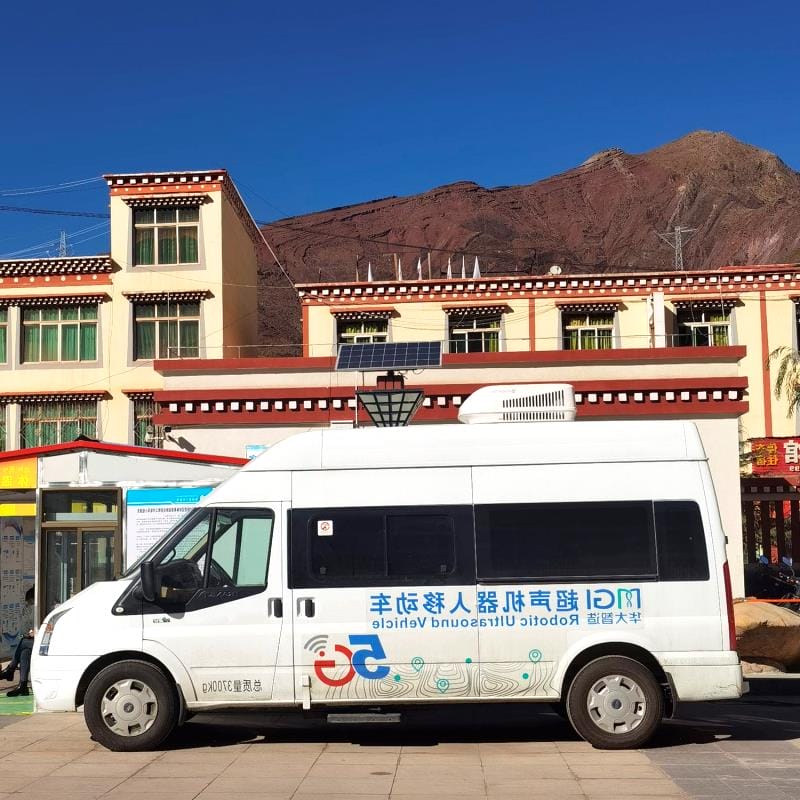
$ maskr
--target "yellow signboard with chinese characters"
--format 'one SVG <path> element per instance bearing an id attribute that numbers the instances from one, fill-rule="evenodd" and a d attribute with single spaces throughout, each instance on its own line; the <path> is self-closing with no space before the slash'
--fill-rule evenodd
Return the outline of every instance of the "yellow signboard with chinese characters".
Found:
<path id="1" fill-rule="evenodd" d="M 23 489 L 36 488 L 37 484 L 37 459 L 33 458 L 13 460 L 0 462 L 0 489 Z"/>
<path id="2" fill-rule="evenodd" d="M 36 507 L 35 503 L 0 503 L 0 518 L 7 517 L 34 517 L 36 514 Z"/>

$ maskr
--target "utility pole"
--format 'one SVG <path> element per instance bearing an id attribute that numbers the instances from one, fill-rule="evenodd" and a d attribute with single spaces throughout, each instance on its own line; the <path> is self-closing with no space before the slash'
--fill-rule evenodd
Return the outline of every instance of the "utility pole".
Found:
<path id="1" fill-rule="evenodd" d="M 683 254 L 682 250 L 684 242 L 691 238 L 691 234 L 698 230 L 694 228 L 687 228 L 677 224 L 672 231 L 664 234 L 656 232 L 658 236 L 673 248 L 674 252 L 674 264 L 675 270 L 683 270 Z M 690 234 L 684 239 L 685 234 Z"/>
<path id="2" fill-rule="evenodd" d="M 63 229 L 60 233 L 58 253 L 58 257 L 64 257 L 68 256 L 67 233 Z"/>

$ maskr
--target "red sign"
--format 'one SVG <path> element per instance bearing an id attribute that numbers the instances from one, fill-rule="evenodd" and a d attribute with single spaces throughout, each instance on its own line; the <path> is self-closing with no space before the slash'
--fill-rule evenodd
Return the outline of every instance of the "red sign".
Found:
<path id="1" fill-rule="evenodd" d="M 800 437 L 774 437 L 776 438 L 751 439 L 752 475 L 772 475 L 779 476 L 800 473 Z"/>

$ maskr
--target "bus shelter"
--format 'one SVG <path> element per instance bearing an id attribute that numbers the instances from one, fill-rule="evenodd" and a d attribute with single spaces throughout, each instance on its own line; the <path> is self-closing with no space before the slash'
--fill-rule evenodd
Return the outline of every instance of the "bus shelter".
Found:
<path id="1" fill-rule="evenodd" d="M 88 440 L 78 440 L 67 443 L 0 453 L 0 628 L 3 632 L 0 644 L 0 659 L 8 655 L 16 645 L 26 592 L 35 585 L 35 617 L 39 621 L 52 609 L 95 581 L 114 579 L 214 487 L 246 463 L 245 459 L 122 445 Z"/>

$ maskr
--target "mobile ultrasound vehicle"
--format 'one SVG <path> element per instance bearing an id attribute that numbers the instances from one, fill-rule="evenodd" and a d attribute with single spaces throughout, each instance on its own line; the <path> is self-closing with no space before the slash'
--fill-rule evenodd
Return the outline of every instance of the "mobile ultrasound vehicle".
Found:
<path id="1" fill-rule="evenodd" d="M 93 738 L 114 750 L 155 749 L 188 714 L 227 707 L 287 707 L 345 712 L 422 703 L 537 701 L 561 703 L 578 734 L 600 748 L 640 747 L 679 702 L 740 697 L 743 685 L 735 638 L 725 541 L 706 455 L 694 424 L 677 421 L 567 421 L 575 412 L 570 387 L 515 386 L 482 388 L 463 403 L 459 419 L 473 424 L 315 431 L 291 436 L 251 462 L 213 492 L 118 581 L 94 584 L 50 613 L 35 639 L 33 671 L 37 708 L 64 712 L 82 706 Z M 542 410 L 543 391 L 562 398 L 559 407 Z"/>

